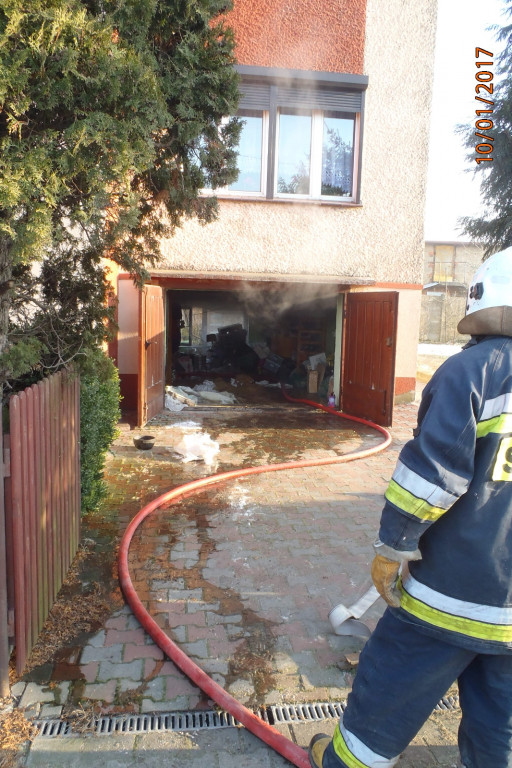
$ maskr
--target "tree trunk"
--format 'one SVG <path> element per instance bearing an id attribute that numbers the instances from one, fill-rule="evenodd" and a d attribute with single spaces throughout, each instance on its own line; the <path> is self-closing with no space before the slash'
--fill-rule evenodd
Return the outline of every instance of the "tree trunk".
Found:
<path id="1" fill-rule="evenodd" d="M 0 233 L 0 355 L 4 353 L 8 346 L 9 315 L 11 300 L 11 290 L 12 268 L 11 251 L 12 241 L 10 237 L 4 233 Z M 5 372 L 0 365 L 0 388 L 5 380 Z"/>

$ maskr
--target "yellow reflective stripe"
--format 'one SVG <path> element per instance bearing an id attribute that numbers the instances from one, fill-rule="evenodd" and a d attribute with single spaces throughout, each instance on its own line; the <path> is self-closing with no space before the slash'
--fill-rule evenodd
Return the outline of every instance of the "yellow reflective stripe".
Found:
<path id="1" fill-rule="evenodd" d="M 487 623 L 450 614 L 432 607 L 412 596 L 405 590 L 400 579 L 397 585 L 402 593 L 401 600 L 401 606 L 404 610 L 431 625 L 479 639 L 501 642 L 512 642 L 512 626 Z"/>
<path id="2" fill-rule="evenodd" d="M 430 505 L 427 501 L 419 498 L 399 485 L 393 480 L 391 480 L 384 497 L 400 509 L 425 521 L 434 521 L 441 517 L 446 511 L 446 509 Z"/>
<path id="3" fill-rule="evenodd" d="M 348 748 L 344 739 L 339 729 L 339 725 L 337 724 L 333 738 L 333 744 L 334 750 L 338 757 L 346 764 L 348 768 L 368 768 L 370 767 L 358 760 Z"/>
<path id="4" fill-rule="evenodd" d="M 494 433 L 503 434 L 508 432 L 512 432 L 512 414 L 505 413 L 498 416 L 478 423 L 477 426 L 477 438 L 483 437 L 490 433 Z"/>

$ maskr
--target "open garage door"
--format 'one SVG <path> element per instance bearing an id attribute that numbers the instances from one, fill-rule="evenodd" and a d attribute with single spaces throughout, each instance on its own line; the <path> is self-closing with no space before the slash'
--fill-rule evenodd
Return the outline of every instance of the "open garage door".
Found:
<path id="1" fill-rule="evenodd" d="M 373 421 L 382 426 L 390 426 L 392 422 L 398 300 L 398 292 L 373 292 L 371 293 L 349 293 L 346 298 L 346 308 L 344 332 L 344 348 L 342 368 L 342 408 L 346 413 Z"/>
<path id="2" fill-rule="evenodd" d="M 162 411 L 164 407 L 165 381 L 164 377 L 165 355 L 165 316 L 163 290 L 160 286 L 152 285 L 146 285 L 141 292 L 139 307 L 139 321 L 140 335 L 139 339 L 140 381 L 137 415 L 137 425 L 142 426 L 149 420 Z"/>

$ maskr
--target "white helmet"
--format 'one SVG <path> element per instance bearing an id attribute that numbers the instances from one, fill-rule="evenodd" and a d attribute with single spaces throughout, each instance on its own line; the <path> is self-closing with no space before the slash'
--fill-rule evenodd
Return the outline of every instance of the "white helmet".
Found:
<path id="1" fill-rule="evenodd" d="M 458 324 L 458 333 L 474 335 L 496 334 L 503 335 L 512 335 L 512 246 L 504 250 L 494 254 L 481 265 L 474 276 L 469 287 L 466 308 L 466 315 Z"/>

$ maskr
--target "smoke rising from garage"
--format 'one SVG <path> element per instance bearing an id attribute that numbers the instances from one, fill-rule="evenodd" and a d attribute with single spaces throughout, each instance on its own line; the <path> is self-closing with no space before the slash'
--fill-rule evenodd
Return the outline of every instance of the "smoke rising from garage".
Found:
<path id="1" fill-rule="evenodd" d="M 335 306 L 338 290 L 337 286 L 302 283 L 270 284 L 266 286 L 256 285 L 246 282 L 236 291 L 236 295 L 250 317 L 258 318 L 260 322 L 270 325 L 277 325 L 285 315 L 295 310 L 299 311 L 308 305 L 313 312 L 315 308 L 319 309 L 325 306 Z"/>

